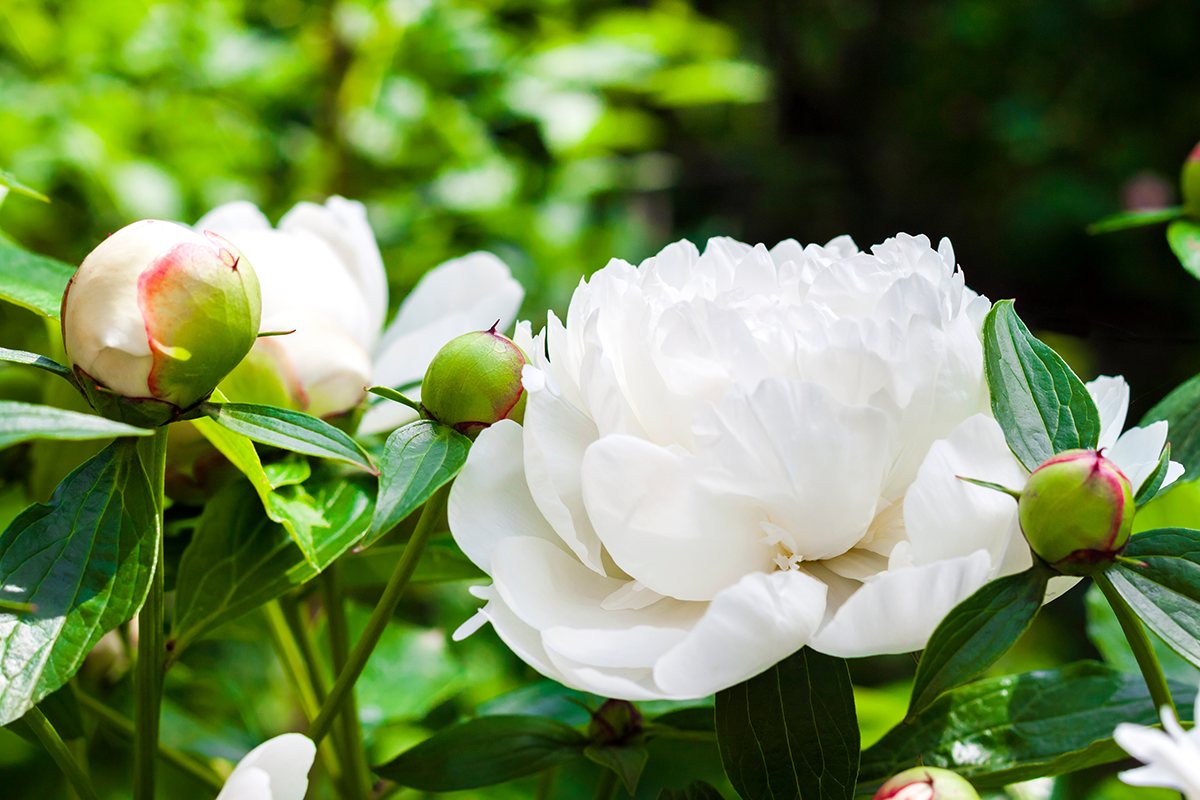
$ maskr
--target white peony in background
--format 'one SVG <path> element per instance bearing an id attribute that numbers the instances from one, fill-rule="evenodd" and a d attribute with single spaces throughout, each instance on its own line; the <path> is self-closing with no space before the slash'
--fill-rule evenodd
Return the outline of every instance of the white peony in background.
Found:
<path id="1" fill-rule="evenodd" d="M 1122 772 L 1119 779 L 1130 785 L 1168 788 L 1181 792 L 1186 800 L 1200 800 L 1200 727 L 1185 732 L 1169 705 L 1160 709 L 1163 731 L 1130 723 L 1122 723 L 1116 727 L 1113 736 L 1119 746 L 1136 759 L 1143 762 L 1144 766 Z M 1200 697 L 1196 703 L 1193 719 L 1200 713 Z"/>
<path id="2" fill-rule="evenodd" d="M 262 288 L 262 331 L 295 331 L 287 335 L 260 339 L 245 366 L 261 365 L 282 379 L 282 401 L 320 417 L 344 412 L 364 400 L 364 387 L 374 384 L 396 387 L 420 381 L 430 360 L 445 343 L 460 334 L 489 327 L 499 319 L 502 331 L 514 322 L 525 292 L 504 263 L 492 253 L 476 252 L 444 263 L 426 274 L 401 304 L 395 320 L 384 329 L 388 305 L 388 284 L 381 255 L 362 203 L 332 196 L 324 205 L 301 202 L 283 216 L 275 229 L 253 203 L 238 200 L 215 208 L 197 222 L 195 229 L 212 231 L 234 242 L 254 267 Z M 416 418 L 411 409 L 386 401 L 369 409 L 359 429 L 366 433 L 389 430 Z M 419 388 L 406 393 L 419 399 Z"/>
<path id="3" fill-rule="evenodd" d="M 947 239 L 934 251 L 926 237 L 900 235 L 862 253 L 848 237 L 804 247 L 790 239 L 769 250 L 723 238 L 710 240 L 702 256 L 690 242 L 678 242 L 637 267 L 615 259 L 576 290 L 564 324 L 553 315 L 535 340 L 524 322 L 515 338 L 533 360 L 523 374 L 529 397 L 523 426 L 502 421 L 481 433 L 452 492 L 448 511 L 452 532 L 465 553 L 494 580 L 474 591 L 488 604 L 455 635 L 465 636 L 489 620 L 511 649 L 548 677 L 600 695 L 632 699 L 700 697 L 748 679 L 805 645 L 833 655 L 848 657 L 919 650 L 945 613 L 989 579 L 1024 569 L 1032 562 L 1010 497 L 957 480 L 957 474 L 1020 488 L 1028 474 L 1010 452 L 990 411 L 979 330 L 991 303 L 967 288 Z M 1121 379 L 1101 378 L 1090 385 L 1104 420 L 1101 444 L 1137 487 L 1154 466 L 1167 433 L 1165 422 L 1116 439 L 1124 420 L 1129 391 Z"/>

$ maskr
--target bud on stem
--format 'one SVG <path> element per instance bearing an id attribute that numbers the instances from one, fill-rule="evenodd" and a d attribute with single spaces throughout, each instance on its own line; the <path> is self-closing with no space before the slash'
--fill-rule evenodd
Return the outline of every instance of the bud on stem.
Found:
<path id="1" fill-rule="evenodd" d="M 979 800 L 979 796 L 971 784 L 960 776 L 948 770 L 929 767 L 916 767 L 898 774 L 886 782 L 875 794 L 873 800 Z"/>
<path id="2" fill-rule="evenodd" d="M 523 351 L 509 339 L 496 331 L 494 326 L 490 330 L 465 334 L 452 340 L 437 353 L 427 370 L 421 388 L 421 406 L 423 416 L 443 423 L 472 438 L 491 425 L 506 418 L 522 423 L 527 396 L 521 381 L 522 368 L 529 361 Z"/>

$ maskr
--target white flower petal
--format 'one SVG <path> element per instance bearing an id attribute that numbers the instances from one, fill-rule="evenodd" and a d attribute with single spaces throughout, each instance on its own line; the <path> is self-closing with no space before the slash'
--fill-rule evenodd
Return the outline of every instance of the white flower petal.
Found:
<path id="1" fill-rule="evenodd" d="M 1127 477 L 1135 496 L 1142 483 L 1156 470 L 1168 433 L 1168 422 L 1158 421 L 1148 426 L 1131 428 L 1120 435 L 1105 454 Z"/>
<path id="2" fill-rule="evenodd" d="M 1101 426 L 1098 448 L 1107 448 L 1114 445 L 1124 426 L 1128 409 L 1130 390 L 1123 377 L 1100 376 L 1086 385 L 1095 403 L 1100 416 Z"/>
<path id="3" fill-rule="evenodd" d="M 316 751 L 314 743 L 303 734 L 291 733 L 275 737 L 258 746 L 243 758 L 235 768 L 222 791 L 218 796 L 218 800 L 293 800 L 303 800 L 308 786 L 308 773 L 312 766 Z M 262 774 L 269 778 L 269 793 L 262 795 Z"/>
<path id="4" fill-rule="evenodd" d="M 901 653 L 921 649 L 944 616 L 986 582 L 991 568 L 991 560 L 986 550 L 978 550 L 970 555 L 937 561 L 926 565 L 888 571 L 860 588 L 838 608 L 829 622 L 813 636 L 810 645 L 818 651 L 841 657 L 856 657 L 884 653 Z"/>
<path id="5" fill-rule="evenodd" d="M 655 681 L 665 694 L 673 698 L 703 697 L 756 675 L 805 645 L 819 625 L 825 613 L 826 586 L 809 575 L 796 571 L 779 571 L 771 574 L 751 573 L 717 595 L 689 635 L 659 660 L 654 669 Z"/>
<path id="6" fill-rule="evenodd" d="M 481 569 L 491 575 L 492 553 L 498 544 L 509 537 L 538 536 L 565 548 L 536 506 L 524 478 L 522 432 L 521 425 L 509 420 L 503 420 L 482 431 L 472 446 L 466 463 L 453 484 L 447 510 L 450 526 L 461 549 Z"/>

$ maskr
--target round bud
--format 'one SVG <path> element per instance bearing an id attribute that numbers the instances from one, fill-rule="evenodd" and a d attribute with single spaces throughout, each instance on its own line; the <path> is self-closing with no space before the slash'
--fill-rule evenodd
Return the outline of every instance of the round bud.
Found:
<path id="1" fill-rule="evenodd" d="M 473 438 L 482 430 L 503 419 L 511 419 L 519 423 L 523 421 L 526 396 L 521 380 L 522 368 L 528 361 L 523 351 L 508 338 L 496 332 L 494 327 L 490 330 L 465 334 L 450 341 L 437 353 L 427 369 L 421 387 L 421 402 L 423 414 Z"/>
<path id="2" fill-rule="evenodd" d="M 643 718 L 640 712 L 633 703 L 626 700 L 608 699 L 592 715 L 588 730 L 588 736 L 595 743 L 609 745 L 619 745 L 627 743 L 642 731 Z"/>
<path id="3" fill-rule="evenodd" d="M 1037 555 L 1063 574 L 1080 576 L 1097 573 L 1107 568 L 1124 547 L 1130 536 L 1135 506 L 1129 481 L 1121 471 L 1098 451 L 1078 449 L 1063 452 L 1046 461 L 1032 473 L 1018 501 L 1019 518 L 1022 530 L 1030 546 Z"/>
<path id="4" fill-rule="evenodd" d="M 175 223 L 144 219 L 111 235 L 86 257 L 63 293 L 61 320 L 66 355 L 92 405 L 103 415 L 146 427 L 165 424 L 209 396 L 221 379 L 237 365 L 255 343 L 262 309 L 258 282 L 251 266 L 229 242 L 212 233 L 200 234 Z"/>
<path id="5" fill-rule="evenodd" d="M 979 795 L 967 780 L 948 770 L 929 767 L 914 767 L 895 776 L 886 782 L 875 794 L 873 800 L 979 800 Z"/>
<path id="6" fill-rule="evenodd" d="M 1193 216 L 1200 216 L 1200 144 L 1196 145 L 1185 161 L 1181 173 L 1181 193 L 1185 210 Z"/>

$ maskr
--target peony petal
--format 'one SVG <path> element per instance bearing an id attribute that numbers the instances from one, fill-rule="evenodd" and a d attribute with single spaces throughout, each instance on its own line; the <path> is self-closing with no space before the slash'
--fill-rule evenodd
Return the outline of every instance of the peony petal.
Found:
<path id="1" fill-rule="evenodd" d="M 1097 449 L 1112 447 L 1121 433 L 1126 420 L 1130 395 L 1130 389 L 1123 377 L 1101 376 L 1085 384 L 1095 403 L 1100 416 L 1101 428 Z"/>
<path id="2" fill-rule="evenodd" d="M 362 203 L 335 196 L 329 198 L 324 206 L 306 202 L 298 203 L 279 221 L 278 230 L 285 232 L 305 232 L 321 238 L 337 253 L 365 299 L 369 310 L 368 326 L 373 336 L 362 344 L 368 349 L 374 344 L 374 337 L 383 326 L 388 304 L 388 285 L 382 257 L 367 217 L 366 207 Z"/>
<path id="3" fill-rule="evenodd" d="M 490 575 L 493 551 L 500 542 L 510 537 L 537 536 L 566 549 L 534 503 L 524 476 L 522 429 L 516 421 L 504 420 L 481 432 L 472 447 L 466 463 L 454 483 L 449 500 L 447 512 L 451 532 L 460 548 L 481 569 Z"/>
<path id="4" fill-rule="evenodd" d="M 320 417 L 344 412 L 355 407 L 365 396 L 364 388 L 368 384 L 372 367 L 369 356 L 361 344 L 334 320 L 320 314 L 310 314 L 298 325 L 294 332 L 284 336 L 272 337 L 272 343 L 285 357 L 289 366 L 288 375 L 298 379 L 301 395 L 299 399 L 303 410 Z"/>
<path id="5" fill-rule="evenodd" d="M 583 502 L 581 466 L 586 448 L 599 437 L 594 422 L 557 393 L 540 370 L 527 366 L 524 373 L 524 383 L 528 396 L 523 429 L 525 474 L 534 502 L 558 534 L 584 563 L 604 575 L 601 553 L 602 547 Z"/>
<path id="6" fill-rule="evenodd" d="M 992 556 L 993 563 L 999 564 L 1009 544 L 1017 505 L 1014 499 L 1000 492 L 968 483 L 961 477 L 992 482 L 1018 491 L 1023 487 L 1028 474 L 1009 450 L 1000 426 L 990 417 L 980 414 L 966 419 L 945 439 L 933 444 L 905 497 L 904 513 L 915 565 L 930 564 L 942 559 L 961 557 L 985 548 Z"/>
<path id="7" fill-rule="evenodd" d="M 986 582 L 993 563 L 986 550 L 978 550 L 970 555 L 938 561 L 926 565 L 892 570 L 863 585 L 833 614 L 832 618 L 811 640 L 811 646 L 820 652 L 847 658 L 881 654 L 910 652 L 923 648 L 934 630 L 947 613 Z"/>
<path id="8" fill-rule="evenodd" d="M 228 239 L 249 231 L 271 230 L 272 226 L 266 216 L 254 203 L 244 200 L 238 200 L 221 205 L 211 210 L 199 219 L 193 227 L 198 231 L 209 230 Z"/>
<path id="9" fill-rule="evenodd" d="M 215 800 L 274 800 L 271 790 L 271 779 L 269 773 L 257 768 L 247 768 L 230 775 Z"/>
<path id="10" fill-rule="evenodd" d="M 308 773 L 312 766 L 316 751 L 314 743 L 304 735 L 297 733 L 288 733 L 271 739 L 255 748 L 240 761 L 231 774 L 226 786 L 218 796 L 218 800 L 261 800 L 265 797 L 271 800 L 303 800 L 308 788 Z M 256 775 L 241 777 L 246 773 L 265 773 L 269 778 L 270 792 L 266 795 L 249 793 L 250 789 L 261 787 L 261 779 Z"/>
<path id="11" fill-rule="evenodd" d="M 525 623 L 511 611 L 501 598 L 493 585 L 484 587 L 474 587 L 472 593 L 488 602 L 479 612 L 489 621 L 506 646 L 524 661 L 544 676 L 566 684 L 566 676 L 553 663 L 542 645 L 540 632 Z"/>
<path id="12" fill-rule="evenodd" d="M 1142 483 L 1156 470 L 1168 433 L 1168 422 L 1159 421 L 1147 426 L 1131 428 L 1119 436 L 1105 454 L 1127 477 L 1135 496 Z"/>
<path id="13" fill-rule="evenodd" d="M 778 571 L 771 574 L 752 573 L 718 594 L 688 636 L 659 660 L 654 669 L 655 683 L 672 699 L 703 697 L 756 675 L 805 645 L 819 625 L 825 612 L 827 586 L 808 575 L 795 571 Z"/>

